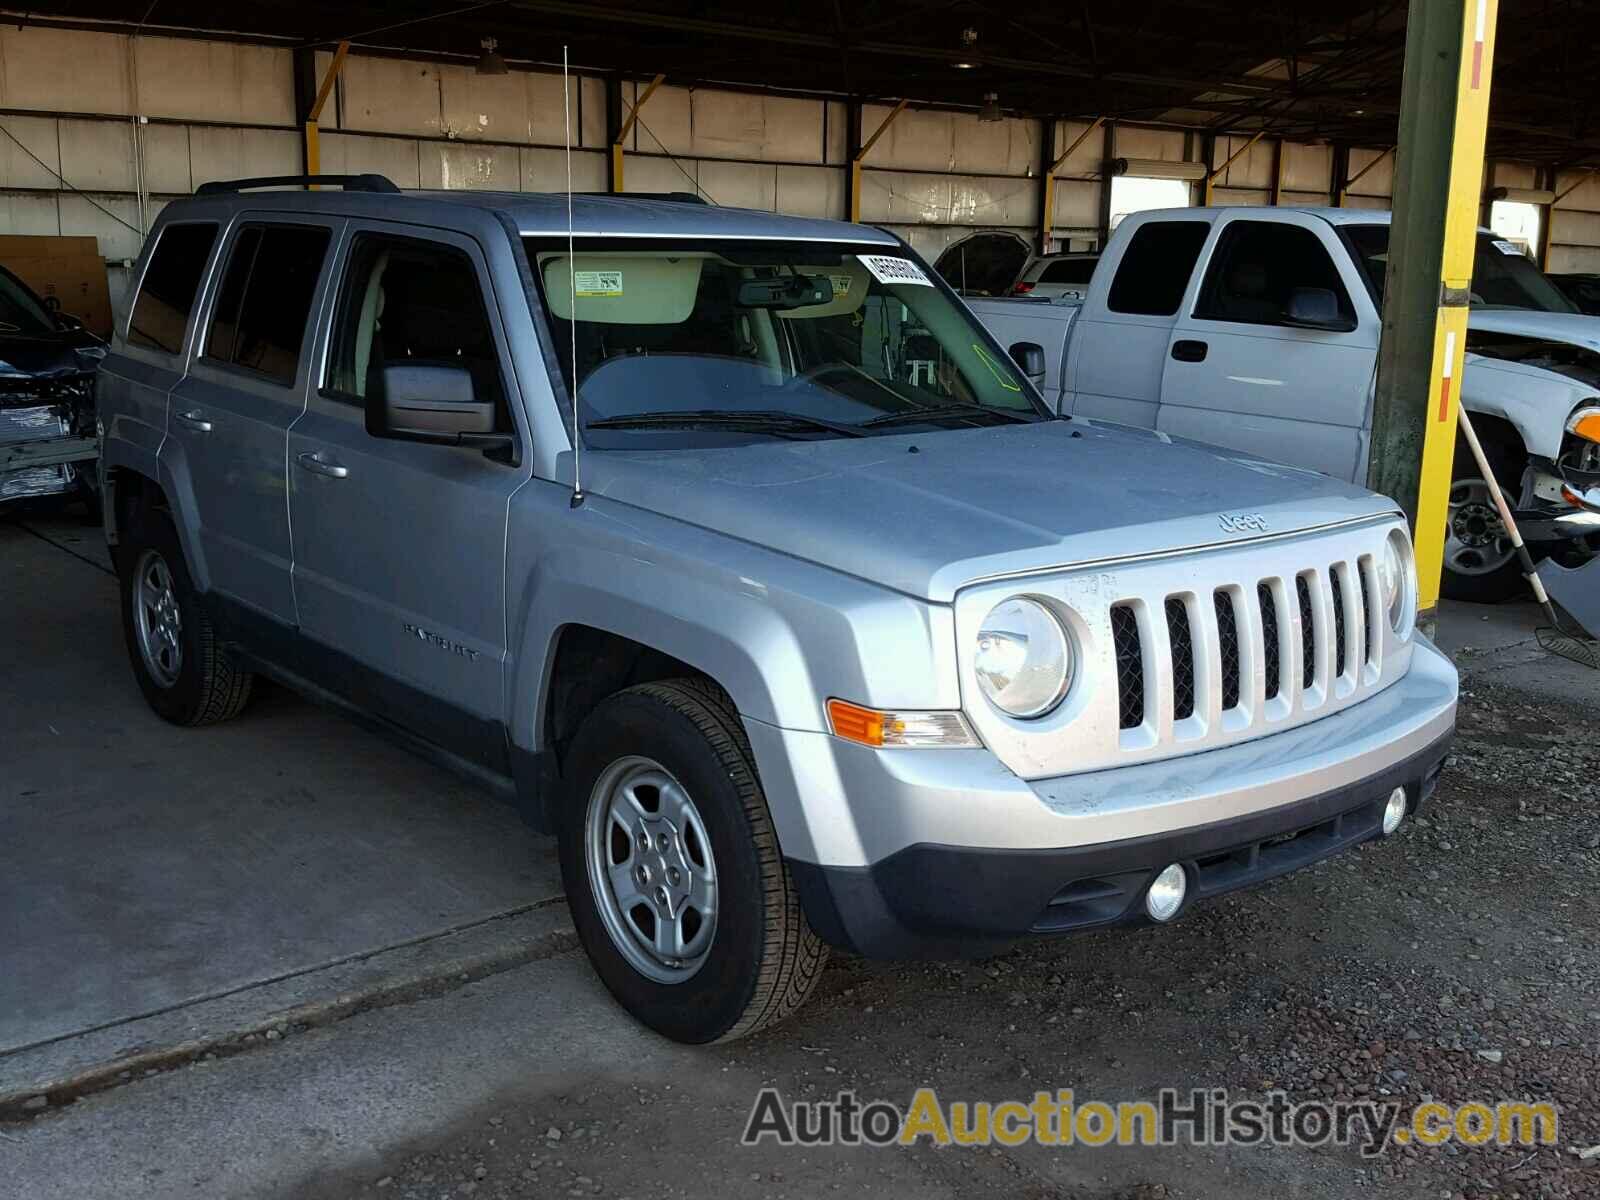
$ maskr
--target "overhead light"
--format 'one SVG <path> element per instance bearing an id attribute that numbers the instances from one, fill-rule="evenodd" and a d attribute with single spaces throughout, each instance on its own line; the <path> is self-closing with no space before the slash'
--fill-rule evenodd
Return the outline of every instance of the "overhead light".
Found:
<path id="1" fill-rule="evenodd" d="M 979 35 L 975 28 L 969 27 L 963 29 L 960 36 L 961 48 L 961 53 L 956 60 L 952 61 L 951 66 L 957 69 L 966 70 L 976 69 L 980 64 L 972 58 Z"/>
<path id="2" fill-rule="evenodd" d="M 1504 201 L 1537 205 L 1552 205 L 1556 201 L 1555 193 L 1549 190 L 1503 187 L 1496 187 L 1489 190 L 1488 199 L 1495 201 Z"/>
<path id="3" fill-rule="evenodd" d="M 485 37 L 480 42 L 483 52 L 475 66 L 475 74 L 486 76 L 502 76 L 510 73 L 505 59 L 497 53 L 497 38 Z"/>
<path id="4" fill-rule="evenodd" d="M 1206 164 L 1195 162 L 1121 158 L 1106 161 L 1106 174 L 1113 176 L 1130 176 L 1146 178 L 1196 181 L 1206 178 L 1207 172 Z"/>
<path id="5" fill-rule="evenodd" d="M 983 101 L 978 113 L 978 119 L 982 122 L 1001 122 L 1004 118 L 998 99 L 998 94 L 994 92 L 986 92 L 983 97 Z"/>

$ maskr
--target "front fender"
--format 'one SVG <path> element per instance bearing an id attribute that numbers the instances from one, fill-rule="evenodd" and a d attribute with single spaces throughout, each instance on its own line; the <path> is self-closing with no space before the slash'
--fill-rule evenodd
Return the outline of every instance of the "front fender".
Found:
<path id="1" fill-rule="evenodd" d="M 537 486 L 521 492 L 513 514 L 507 585 L 514 667 L 509 677 L 513 740 L 525 749 L 543 749 L 548 686 L 554 648 L 564 626 L 580 624 L 615 633 L 682 660 L 713 679 L 729 694 L 741 715 L 782 729 L 825 731 L 825 701 L 836 696 L 881 708 L 959 709 L 952 611 L 800 560 L 593 495 L 577 508 L 570 508 L 566 488 Z"/>
<path id="2" fill-rule="evenodd" d="M 1503 417 L 1517 429 L 1529 454 L 1558 459 L 1568 417 L 1581 402 L 1594 396 L 1596 389 L 1553 371 L 1521 363 L 1468 354 L 1464 371 L 1461 398 L 1470 413 Z"/>

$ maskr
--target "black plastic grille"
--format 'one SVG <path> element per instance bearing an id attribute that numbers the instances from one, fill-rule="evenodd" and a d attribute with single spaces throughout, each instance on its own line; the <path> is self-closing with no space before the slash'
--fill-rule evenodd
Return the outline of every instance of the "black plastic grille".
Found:
<path id="1" fill-rule="evenodd" d="M 1301 575 L 1296 577 L 1296 587 L 1301 620 L 1302 661 L 1303 667 L 1302 689 L 1311 689 L 1315 678 L 1315 633 L 1309 585 L 1305 576 Z"/>
<path id="2" fill-rule="evenodd" d="M 1194 649 L 1187 608 L 1182 599 L 1175 596 L 1167 599 L 1165 607 L 1170 636 L 1172 659 L 1174 720 L 1184 720 L 1194 715 L 1196 702 Z"/>
<path id="3" fill-rule="evenodd" d="M 1374 663 L 1378 657 L 1375 643 L 1376 619 L 1367 572 L 1358 564 L 1356 570 L 1360 585 L 1364 632 L 1364 663 Z"/>
<path id="4" fill-rule="evenodd" d="M 1143 723 L 1145 714 L 1145 698 L 1143 660 L 1136 612 L 1132 605 L 1116 604 L 1110 611 L 1118 678 L 1120 715 L 1119 724 L 1122 729 L 1136 728 Z"/>
<path id="5" fill-rule="evenodd" d="M 1263 633 L 1265 688 L 1264 699 L 1270 700 L 1279 696 L 1281 688 L 1281 662 L 1277 605 L 1270 586 L 1262 581 L 1256 589 Z"/>
<path id="6" fill-rule="evenodd" d="M 1338 676 L 1344 674 L 1348 664 L 1347 657 L 1346 618 L 1343 600 L 1343 586 L 1338 568 L 1331 565 L 1328 571 L 1334 615 L 1335 645 L 1333 675 Z"/>
<path id="7" fill-rule="evenodd" d="M 1237 707 L 1240 701 L 1241 679 L 1241 660 L 1236 618 L 1233 599 L 1227 591 L 1220 589 L 1214 592 L 1214 604 L 1218 629 L 1222 683 L 1222 709 L 1226 711 Z"/>

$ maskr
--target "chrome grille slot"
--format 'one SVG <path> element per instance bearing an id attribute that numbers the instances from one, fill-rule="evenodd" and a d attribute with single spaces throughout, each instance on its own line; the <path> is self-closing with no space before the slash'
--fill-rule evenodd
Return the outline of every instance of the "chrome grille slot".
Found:
<path id="1" fill-rule="evenodd" d="M 1314 620 L 1311 592 L 1307 574 L 1302 573 L 1296 577 L 1296 589 L 1301 622 L 1301 650 L 1302 672 L 1301 688 L 1304 692 L 1310 690 L 1315 682 L 1316 660 L 1316 624 Z"/>
<path id="2" fill-rule="evenodd" d="M 1143 658 L 1137 611 L 1131 604 L 1116 604 L 1110 609 L 1110 614 L 1116 662 L 1119 703 L 1119 727 L 1125 730 L 1139 727 L 1145 721 L 1146 707 Z"/>
<path id="3" fill-rule="evenodd" d="M 1222 708 L 1225 712 L 1239 706 L 1241 699 L 1241 650 L 1233 597 L 1226 589 L 1217 589 L 1213 594 L 1218 633 L 1218 640 L 1221 670 Z"/>
<path id="4" fill-rule="evenodd" d="M 1333 564 L 1327 569 L 1331 593 L 1335 642 L 1334 655 L 1332 661 L 1331 674 L 1336 677 L 1345 673 L 1348 669 L 1346 615 L 1344 603 L 1344 590 L 1342 581 L 1340 564 Z"/>
<path id="5" fill-rule="evenodd" d="M 1282 690 L 1282 659 L 1280 651 L 1280 636 L 1277 601 L 1269 582 L 1263 581 L 1257 584 L 1257 597 L 1262 629 L 1265 683 L 1264 700 L 1274 700 Z"/>
<path id="6" fill-rule="evenodd" d="M 1171 654 L 1173 701 L 1173 719 L 1178 722 L 1194 716 L 1196 706 L 1196 676 L 1195 647 L 1190 624 L 1187 606 L 1181 596 L 1168 596 L 1165 606 Z"/>

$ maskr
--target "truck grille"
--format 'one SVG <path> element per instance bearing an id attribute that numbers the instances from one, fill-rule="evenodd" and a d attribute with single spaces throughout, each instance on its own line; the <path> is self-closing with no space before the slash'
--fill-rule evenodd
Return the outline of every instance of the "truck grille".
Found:
<path id="1" fill-rule="evenodd" d="M 1173 716 L 1175 720 L 1185 720 L 1194 715 L 1196 695 L 1196 676 L 1193 639 L 1191 634 L 1187 606 L 1181 596 L 1170 596 L 1166 601 L 1166 613 L 1171 653 Z"/>
<path id="2" fill-rule="evenodd" d="M 1262 629 L 1264 652 L 1265 685 L 1264 699 L 1271 701 L 1281 693 L 1281 657 L 1279 639 L 1278 605 L 1272 590 L 1265 581 L 1257 584 L 1257 597 Z"/>
<path id="3" fill-rule="evenodd" d="M 1226 711 L 1237 707 L 1240 701 L 1241 678 L 1241 655 L 1236 618 L 1232 596 L 1226 589 L 1218 589 L 1213 594 L 1217 624 L 1221 671 L 1222 708 Z"/>
<path id="4" fill-rule="evenodd" d="M 1132 605 L 1120 604 L 1111 607 L 1110 614 L 1118 676 L 1120 729 L 1136 728 L 1143 723 L 1145 708 L 1143 658 L 1138 620 Z"/>

